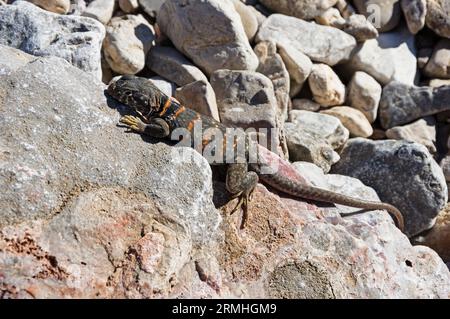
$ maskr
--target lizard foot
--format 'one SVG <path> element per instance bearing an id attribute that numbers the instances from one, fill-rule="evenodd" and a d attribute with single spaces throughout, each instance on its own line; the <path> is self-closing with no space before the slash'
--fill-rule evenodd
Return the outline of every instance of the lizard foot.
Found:
<path id="1" fill-rule="evenodd" d="M 234 214 L 235 212 L 241 208 L 242 208 L 243 212 L 242 219 L 240 227 L 240 229 L 244 229 L 246 225 L 248 218 L 248 194 L 242 194 L 239 196 L 239 200 L 237 204 L 230 214 Z"/>
<path id="2" fill-rule="evenodd" d="M 136 132 L 143 133 L 145 129 L 146 125 L 142 120 L 134 116 L 128 115 L 124 116 L 118 121 L 123 124 L 124 124 L 131 130 Z"/>
<path id="3" fill-rule="evenodd" d="M 254 188 L 249 192 L 243 192 L 237 195 L 233 196 L 233 200 L 235 198 L 239 198 L 239 200 L 237 204 L 230 214 L 234 214 L 235 212 L 241 208 L 242 208 L 243 212 L 242 219 L 240 227 L 240 229 L 244 229 L 247 223 L 248 217 L 249 202 L 251 199 L 254 192 Z"/>

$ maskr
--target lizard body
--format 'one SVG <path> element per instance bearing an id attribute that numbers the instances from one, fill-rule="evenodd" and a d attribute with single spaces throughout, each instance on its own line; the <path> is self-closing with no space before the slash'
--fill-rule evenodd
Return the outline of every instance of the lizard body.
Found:
<path id="1" fill-rule="evenodd" d="M 160 138 L 171 138 L 171 134 L 177 129 L 184 129 L 192 133 L 197 121 L 201 121 L 202 130 L 214 129 L 223 133 L 224 137 L 222 144 L 215 147 L 216 152 L 220 150 L 224 157 L 217 161 L 209 164 L 228 164 L 226 187 L 233 197 L 239 197 L 239 202 L 235 209 L 244 206 L 244 222 L 248 205 L 248 199 L 258 183 L 259 178 L 265 183 L 277 190 L 296 197 L 323 202 L 338 204 L 365 209 L 376 209 L 387 210 L 395 220 L 398 227 L 403 231 L 404 223 L 402 213 L 395 207 L 387 203 L 363 200 L 313 186 L 308 184 L 292 166 L 277 155 L 254 142 L 247 134 L 235 135 L 229 135 L 227 131 L 228 127 L 210 117 L 201 114 L 180 104 L 163 93 L 147 79 L 135 76 L 124 76 L 108 85 L 108 94 L 120 102 L 134 109 L 142 119 L 132 116 L 125 116 L 119 121 L 136 132 Z M 206 148 L 212 143 L 213 137 L 210 133 L 201 136 L 202 150 Z M 269 174 L 262 169 L 271 161 L 276 161 L 279 169 Z M 233 152 L 232 159 L 226 157 L 227 146 L 236 149 L 238 145 L 243 145 L 243 152 Z M 257 152 L 256 161 L 250 161 L 251 147 Z M 196 143 L 192 139 L 191 144 Z"/>

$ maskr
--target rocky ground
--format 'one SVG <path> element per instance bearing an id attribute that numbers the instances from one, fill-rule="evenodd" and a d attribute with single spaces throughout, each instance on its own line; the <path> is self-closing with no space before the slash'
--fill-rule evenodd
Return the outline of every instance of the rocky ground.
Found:
<path id="1" fill-rule="evenodd" d="M 450 180 L 450 0 L 325 0 L 248 1 L 228 0 L 50 0 L 0 1 L 0 259 L 0 298 L 80 297 L 85 298 L 162 298 L 171 297 L 214 298 L 238 297 L 261 298 L 450 298 L 450 221 L 447 184 Z M 384 210 L 353 214 L 360 210 L 339 205 L 323 205 L 283 196 L 260 183 L 251 202 L 247 227 L 240 230 L 242 214 L 232 212 L 237 200 L 229 201 L 220 170 L 212 170 L 204 158 L 194 150 L 174 147 L 160 141 L 128 133 L 117 124 L 120 117 L 130 111 L 104 94 L 107 83 L 115 76 L 125 74 L 142 75 L 187 106 L 229 125 L 271 129 L 279 150 L 310 184 L 365 199 L 386 201 L 398 207 L 405 215 L 406 231 L 401 233 Z M 189 164 L 175 160 L 183 154 L 194 158 Z"/>

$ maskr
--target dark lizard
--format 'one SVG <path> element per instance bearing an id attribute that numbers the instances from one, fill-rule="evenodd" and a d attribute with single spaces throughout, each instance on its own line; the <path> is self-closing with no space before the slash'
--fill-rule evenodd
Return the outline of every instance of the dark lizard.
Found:
<path id="1" fill-rule="evenodd" d="M 296 171 L 290 164 L 268 150 L 259 145 L 246 134 L 236 136 L 227 134 L 229 128 L 210 117 L 201 114 L 182 105 L 162 92 L 146 78 L 126 75 L 112 82 L 108 88 L 108 94 L 120 102 L 132 108 L 140 117 L 128 115 L 121 118 L 120 122 L 128 126 L 132 131 L 158 138 L 173 138 L 172 133 L 178 129 L 184 129 L 188 132 L 192 132 L 197 121 L 201 121 L 203 133 L 208 129 L 216 129 L 223 133 L 223 142 L 215 147 L 216 151 L 222 151 L 223 159 L 209 164 L 228 164 L 226 182 L 226 188 L 234 198 L 240 198 L 235 210 L 242 206 L 244 212 L 243 225 L 246 219 L 249 198 L 260 179 L 273 188 L 289 195 L 315 201 L 339 204 L 358 208 L 375 210 L 376 209 L 387 210 L 396 222 L 397 227 L 403 231 L 404 227 L 404 221 L 401 212 L 395 207 L 387 203 L 363 200 L 309 185 Z M 264 172 L 262 167 L 275 159 L 280 166 L 278 170 L 270 173 Z M 231 162 L 229 158 L 224 159 L 228 147 L 236 149 L 238 145 L 244 145 L 243 152 L 233 152 Z M 205 134 L 200 137 L 203 150 L 214 140 L 212 135 Z M 250 161 L 251 150 L 256 151 L 256 160 Z M 194 143 L 193 138 L 189 142 L 192 147 Z M 292 178 L 292 174 L 296 174 L 297 178 Z"/>

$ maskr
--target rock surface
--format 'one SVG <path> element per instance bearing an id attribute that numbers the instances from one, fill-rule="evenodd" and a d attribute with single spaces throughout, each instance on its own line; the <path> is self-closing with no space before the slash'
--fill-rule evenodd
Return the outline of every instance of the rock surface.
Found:
<path id="1" fill-rule="evenodd" d="M 324 174 L 343 156 L 337 164 L 364 176 L 381 194 L 406 211 L 408 236 L 430 227 L 447 198 L 445 185 L 450 179 L 448 144 L 450 111 L 440 112 L 448 101 L 443 73 L 446 59 L 437 45 L 444 40 L 426 27 L 414 37 L 402 26 L 394 32 L 382 34 L 376 49 L 366 51 L 367 63 L 386 78 L 386 82 L 361 75 L 344 62 L 378 35 L 373 18 L 357 14 L 348 0 L 294 0 L 272 1 L 276 7 L 288 6 L 288 15 L 310 15 L 311 22 L 271 12 L 256 0 L 169 0 L 165 3 L 175 10 L 165 12 L 165 30 L 156 23 L 164 13 L 163 0 L 73 0 L 67 17 L 38 9 L 27 1 L 6 5 L 0 0 L 0 291 L 1 298 L 409 298 L 450 298 L 450 272 L 438 255 L 429 248 L 411 245 L 406 236 L 399 232 L 388 213 L 296 199 L 259 184 L 249 202 L 249 213 L 245 225 L 241 209 L 232 214 L 238 199 L 231 199 L 225 187 L 225 166 L 209 166 L 197 152 L 171 142 L 132 133 L 117 123 L 120 117 L 133 111 L 109 97 L 104 84 L 130 70 L 111 69 L 105 57 L 112 44 L 101 47 L 103 25 L 80 14 L 97 6 L 97 18 L 112 28 L 115 20 L 142 19 L 124 33 L 114 46 L 121 48 L 122 65 L 136 49 L 141 65 L 147 52 L 146 65 L 137 73 L 187 106 L 219 119 L 218 101 L 231 125 L 256 128 L 272 137 L 269 148 L 292 160 L 306 160 L 281 169 L 286 178 L 363 199 L 379 201 L 376 191 L 348 175 Z M 311 59 L 322 64 L 337 86 L 333 87 L 326 76 L 322 86 L 330 92 L 353 88 L 353 102 L 375 119 L 378 82 L 389 89 L 391 79 L 403 78 L 409 88 L 397 98 L 394 93 L 388 104 L 406 116 L 438 111 L 438 115 L 384 132 L 376 122 L 371 139 L 385 139 L 390 136 L 422 142 L 440 161 L 439 168 L 423 146 L 402 141 L 348 142 L 349 132 L 337 117 L 321 114 L 308 81 L 312 67 Z M 411 240 L 435 248 L 449 264 L 446 208 L 439 213 L 434 227 Z M 335 112 L 355 135 L 367 136 L 372 128 L 357 107 L 333 107 L 325 112 Z M 417 5 L 424 1 L 387 1 L 369 0 L 386 6 L 395 2 L 392 13 L 402 4 L 409 27 L 422 28 L 424 14 Z M 52 54 L 37 54 L 28 46 L 31 38 L 38 47 L 54 46 Z M 102 77 L 84 66 L 93 58 L 101 60 Z M 135 41 L 142 26 L 152 30 L 151 41 Z M 415 76 L 415 83 L 427 83 L 440 89 L 412 87 L 416 63 L 422 71 Z M 254 35 L 258 28 L 273 38 L 263 41 Z M 401 109 L 402 105 L 420 103 L 419 110 Z M 63 0 L 32 0 L 49 5 Z M 250 133 L 264 145 L 263 134 Z M 382 10 L 382 19 L 388 20 L 388 6 Z M 148 54 L 144 45 L 158 43 Z M 271 155 L 260 146 L 264 159 Z M 427 63 L 432 78 L 425 78 Z M 267 175 L 260 175 L 260 183 L 267 181 Z M 241 66 L 234 71 L 227 63 Z M 30 23 L 30 11 L 37 17 Z M 414 41 L 420 51 L 416 58 Z"/>
<path id="2" fill-rule="evenodd" d="M 413 34 L 418 33 L 425 25 L 425 20 L 427 12 L 427 0 L 401 0 L 401 7 L 405 17 L 408 27 L 409 31 Z"/>
<path id="3" fill-rule="evenodd" d="M 346 21 L 345 20 L 341 15 L 340 11 L 333 7 L 328 9 L 322 13 L 318 16 L 315 17 L 315 21 L 319 24 L 327 26 L 331 26 L 340 29 L 344 26 Z"/>
<path id="4" fill-rule="evenodd" d="M 325 64 L 315 64 L 312 69 L 311 73 L 308 79 L 309 86 L 313 94 L 314 101 L 318 103 L 323 106 L 332 106 L 344 104 L 346 95 L 346 90 L 345 86 L 341 81 L 332 68 Z"/>
<path id="5" fill-rule="evenodd" d="M 435 77 L 439 78 L 450 79 L 450 39 L 441 39 L 438 43 L 434 49 L 431 57 L 426 65 L 424 69 L 424 73 L 429 77 Z"/>
<path id="6" fill-rule="evenodd" d="M 176 89 L 176 85 L 172 82 L 168 81 L 163 78 L 158 76 L 155 76 L 148 79 L 163 92 L 167 95 L 170 96 L 174 96 L 175 91 Z"/>
<path id="7" fill-rule="evenodd" d="M 296 123 L 286 122 L 284 125 L 286 135 L 287 145 L 289 152 L 289 159 L 292 161 L 304 161 L 313 163 L 322 169 L 326 173 L 330 171 L 332 165 L 336 163 L 340 160 L 339 153 L 335 152 L 328 142 L 318 134 L 310 131 L 304 131 L 300 129 Z"/>
<path id="8" fill-rule="evenodd" d="M 293 100 L 292 101 L 292 110 L 299 110 L 315 112 L 320 110 L 321 107 L 320 104 L 308 99 L 295 99 Z"/>
<path id="9" fill-rule="evenodd" d="M 440 165 L 443 171 L 445 178 L 447 182 L 450 182 L 450 157 L 448 154 L 440 161 Z"/>
<path id="10" fill-rule="evenodd" d="M 307 111 L 295 110 L 290 111 L 290 122 L 295 123 L 298 130 L 311 132 L 320 137 L 326 140 L 333 149 L 340 149 L 348 141 L 349 135 L 348 129 L 344 126 L 340 120 L 335 117 L 329 115 Z"/>
<path id="11" fill-rule="evenodd" d="M 216 101 L 216 96 L 214 91 L 209 83 L 202 80 L 200 80 L 188 84 L 184 86 L 177 89 L 175 95 L 176 99 L 181 102 L 181 104 L 194 110 L 200 113 L 211 117 L 220 122 L 220 118 Z"/>
<path id="12" fill-rule="evenodd" d="M 277 52 L 276 46 L 274 42 L 261 42 L 255 46 L 254 50 L 259 60 L 259 65 L 256 71 L 268 77 L 272 82 L 274 89 L 275 95 L 278 105 L 278 115 L 279 121 L 283 122 L 286 120 L 287 116 L 289 102 L 290 82 L 289 74 L 281 57 Z"/>
<path id="13" fill-rule="evenodd" d="M 150 25 L 142 15 L 126 15 L 113 18 L 107 27 L 105 40 L 103 45 L 104 49 L 105 58 L 112 70 L 120 74 L 136 74 L 144 69 L 146 60 L 146 55 L 155 43 L 155 32 L 152 25 Z"/>
<path id="14" fill-rule="evenodd" d="M 342 31 L 331 27 L 318 25 L 314 23 L 304 21 L 300 19 L 279 14 L 272 14 L 262 25 L 256 37 L 256 42 L 265 41 L 273 41 L 278 45 L 285 47 L 283 48 L 291 47 L 302 52 L 314 61 L 321 62 L 332 66 L 349 59 L 353 50 L 356 46 L 356 40 L 351 36 Z"/>
<path id="15" fill-rule="evenodd" d="M 239 0 L 232 0 L 235 9 L 239 15 L 247 37 L 250 41 L 252 41 L 258 30 L 259 24 L 258 25 L 258 20 L 256 15 L 252 9 L 250 9 L 254 7 L 247 6 L 244 4 Z"/>
<path id="16" fill-rule="evenodd" d="M 55 56 L 63 58 L 75 66 L 94 75 L 97 79 L 101 79 L 101 69 L 100 52 L 105 32 L 104 27 L 96 21 L 88 18 L 76 16 L 63 16 L 45 11 L 30 3 L 22 1 L 18 1 L 13 4 L 0 7 L 0 40 L 0 44 L 18 48 L 28 53 L 38 56 Z"/>
<path id="17" fill-rule="evenodd" d="M 338 0 L 335 7 L 339 10 L 341 14 L 344 18 L 348 18 L 352 15 L 356 14 L 356 11 L 352 4 L 349 1 L 345 0 Z"/>
<path id="18" fill-rule="evenodd" d="M 346 106 L 337 106 L 320 112 L 323 114 L 327 114 L 338 118 L 342 123 L 349 131 L 353 137 L 370 137 L 373 133 L 373 129 L 369 122 L 362 112 L 356 109 Z"/>
<path id="19" fill-rule="evenodd" d="M 55 57 L 37 58 L 11 48 L 0 46 L 0 135 L 0 199 L 3 204 L 0 214 L 0 266 L 2 278 L 2 296 L 8 298 L 298 298 L 447 298 L 450 292 L 450 273 L 440 258 L 429 248 L 411 245 L 406 237 L 399 232 L 386 212 L 378 211 L 344 216 L 355 209 L 329 206 L 320 208 L 302 201 L 277 196 L 259 184 L 251 201 L 247 228 L 240 230 L 241 213 L 229 214 L 237 202 L 230 200 L 221 181 L 211 183 L 211 170 L 203 158 L 193 150 L 169 146 L 156 140 L 130 134 L 116 124 L 121 114 L 127 114 L 127 108 L 106 97 L 104 85 L 65 61 Z M 341 176 L 321 177 L 329 188 L 377 201 L 374 191 L 355 180 Z M 180 158 L 183 154 L 194 161 L 185 162 Z M 213 205 L 221 208 L 221 213 Z"/>
<path id="20" fill-rule="evenodd" d="M 385 85 L 392 81 L 397 81 L 409 84 L 413 84 L 415 79 L 417 66 L 416 51 L 413 37 L 406 28 L 400 28 L 402 29 L 387 33 L 383 33 L 376 39 L 369 40 L 361 44 L 350 61 L 347 65 L 348 69 L 354 71 L 363 71 L 372 76 L 381 83 Z"/>
<path id="21" fill-rule="evenodd" d="M 217 228 L 221 218 L 212 203 L 211 173 L 206 162 L 197 154 L 190 152 L 198 161 L 187 164 L 175 161 L 169 165 L 178 151 L 163 144 L 152 145 L 144 142 L 139 136 L 126 134 L 116 126 L 120 113 L 107 106 L 103 85 L 61 59 L 46 58 L 36 60 L 2 78 L 0 89 L 2 99 L 0 103 L 2 132 L 0 183 L 2 188 L 1 202 L 5 203 L 1 212 L 0 261 L 6 291 L 17 297 L 121 297 L 148 297 L 165 296 L 153 290 L 139 289 L 148 286 L 159 287 L 158 291 L 168 290 L 174 269 L 180 270 L 193 245 L 202 243 L 201 237 Z M 135 266 L 142 280 L 137 283 L 118 280 L 135 273 Z M 177 199 L 165 196 L 171 193 L 170 186 L 163 180 L 173 180 L 176 186 Z M 23 243 L 22 238 L 28 241 L 18 252 L 15 239 Z M 201 225 L 189 224 L 190 216 L 202 221 Z M 136 255 L 129 252 L 132 246 L 136 248 Z M 18 258 L 23 262 L 10 264 Z M 138 169 L 140 178 L 134 178 Z M 7 123 L 17 122 L 14 126 Z"/>
<path id="22" fill-rule="evenodd" d="M 105 25 L 110 21 L 114 13 L 116 6 L 116 1 L 106 0 L 94 0 L 91 1 L 82 15 L 84 16 L 93 18 L 99 21 Z"/>
<path id="23" fill-rule="evenodd" d="M 375 189 L 381 200 L 394 205 L 402 212 L 405 218 L 405 229 L 408 236 L 413 236 L 432 227 L 436 221 L 436 217 L 445 205 L 448 198 L 446 182 L 441 169 L 424 146 L 416 143 L 389 140 L 381 141 L 375 141 L 359 138 L 350 140 L 343 149 L 340 161 L 333 168 L 333 173 L 351 176 L 359 179 L 365 184 Z"/>
<path id="24" fill-rule="evenodd" d="M 301 90 L 304 84 L 311 72 L 313 64 L 309 58 L 304 54 L 300 51 L 290 46 L 286 47 L 279 43 L 278 47 L 279 53 L 282 58 L 285 65 L 288 71 L 290 80 L 290 91 L 289 95 L 292 97 L 296 96 Z"/>
<path id="25" fill-rule="evenodd" d="M 155 46 L 149 53 L 147 59 L 147 65 L 152 71 L 165 78 L 175 83 L 180 86 L 183 86 L 196 81 L 203 81 L 208 82 L 207 78 L 202 71 L 189 61 L 179 52 L 175 49 L 169 47 Z"/>
<path id="26" fill-rule="evenodd" d="M 162 32 L 168 36 L 176 47 L 209 75 L 219 69 L 246 70 L 254 71 L 258 65 L 258 60 L 249 43 L 239 16 L 235 10 L 232 2 L 220 0 L 190 1 L 177 0 L 167 0 L 161 7 L 157 20 Z"/>
<path id="27" fill-rule="evenodd" d="M 165 0 L 139 0 L 139 4 L 142 9 L 143 9 L 145 13 L 149 15 L 150 17 L 155 18 L 159 12 L 160 9 Z"/>
<path id="28" fill-rule="evenodd" d="M 414 244 L 419 245 L 424 245 L 431 248 L 436 251 L 443 260 L 447 265 L 450 261 L 450 218 L 449 205 L 447 205 L 444 210 L 442 210 L 438 216 L 436 223 L 432 230 L 424 234 L 414 238 Z"/>
<path id="29" fill-rule="evenodd" d="M 365 16 L 361 15 L 354 14 L 349 17 L 345 23 L 342 28 L 343 31 L 353 36 L 359 42 L 363 42 L 367 40 L 377 38 L 379 34 L 376 28 L 367 20 Z"/>
<path id="30" fill-rule="evenodd" d="M 437 152 L 436 145 L 436 120 L 431 116 L 418 120 L 408 125 L 401 126 L 392 128 L 387 130 L 386 133 L 387 138 L 391 139 L 400 140 L 404 140 L 418 143 L 423 145 L 433 154 Z"/>
<path id="31" fill-rule="evenodd" d="M 380 113 L 379 111 L 381 125 L 386 129 L 396 126 L 405 124 L 423 117 L 445 111 L 450 110 L 450 106 L 448 102 L 450 98 L 450 86 L 446 85 L 435 88 L 423 86 L 421 87 L 411 86 L 396 82 L 393 82 L 384 87 L 380 104 Z"/>
<path id="32" fill-rule="evenodd" d="M 227 125 L 244 128 L 267 129 L 270 138 L 278 139 L 276 128 L 277 126 L 277 119 L 278 105 L 274 93 L 272 81 L 268 78 L 260 73 L 247 71 L 217 70 L 211 77 L 211 84 L 216 94 L 217 104 L 219 111 L 221 122 Z"/>
<path id="33" fill-rule="evenodd" d="M 338 149 L 344 145 L 348 139 L 349 135 L 348 131 L 337 118 L 328 115 L 305 111 L 293 110 L 290 113 L 290 122 L 285 122 L 285 129 L 290 158 L 293 161 L 307 161 L 315 164 L 325 172 L 329 171 L 332 165 L 336 163 L 340 157 L 334 150 Z"/>
<path id="34" fill-rule="evenodd" d="M 337 0 L 324 0 L 320 1 L 314 0 L 287 0 L 283 1 L 275 0 L 261 0 L 260 2 L 267 7 L 273 11 L 287 15 L 289 15 L 305 20 L 311 20 L 336 4 Z"/>
<path id="35" fill-rule="evenodd" d="M 382 88 L 380 84 L 372 77 L 366 73 L 358 71 L 353 76 L 347 88 L 348 95 L 347 99 L 350 106 L 362 112 L 370 123 L 372 123 L 376 120 L 378 112 L 379 103 L 381 98 Z"/>
<path id="36" fill-rule="evenodd" d="M 446 38 L 450 38 L 450 0 L 427 0 L 427 6 L 426 23 L 429 28 L 439 35 Z"/>

